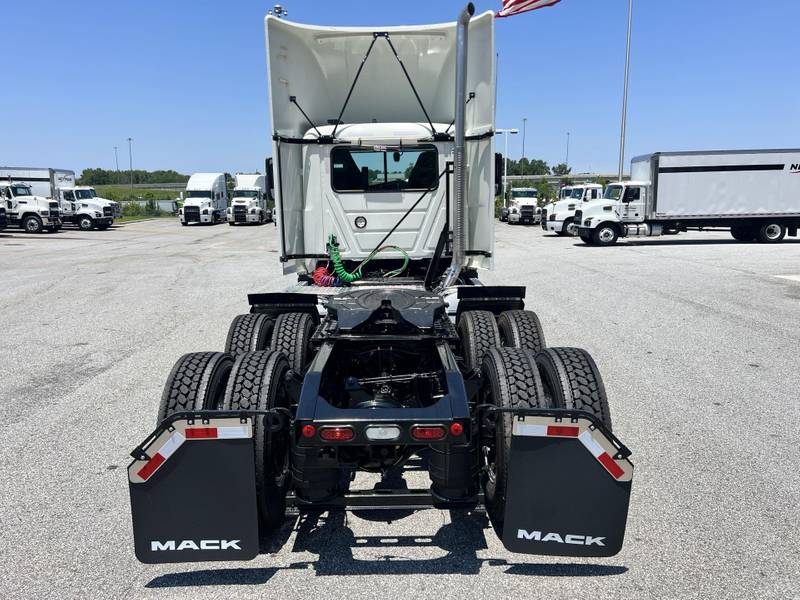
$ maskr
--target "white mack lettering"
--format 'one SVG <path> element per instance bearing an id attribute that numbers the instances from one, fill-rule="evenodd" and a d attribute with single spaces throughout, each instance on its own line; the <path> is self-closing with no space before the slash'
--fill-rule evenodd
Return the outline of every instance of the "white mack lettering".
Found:
<path id="1" fill-rule="evenodd" d="M 605 545 L 602 540 L 606 539 L 604 538 L 606 537 L 598 537 L 586 536 L 585 546 L 586 545 L 591 545 L 595 544 L 601 546 L 605 546 Z"/>
<path id="2" fill-rule="evenodd" d="M 564 541 L 567 544 L 584 545 L 585 536 L 581 535 L 569 534 L 565 536 Z"/>
<path id="3" fill-rule="evenodd" d="M 241 547 L 237 544 L 239 544 L 240 540 L 222 540 L 221 545 L 221 550 L 232 549 L 241 550 Z"/>
<path id="4" fill-rule="evenodd" d="M 544 542 L 549 542 L 551 541 L 559 543 L 564 543 L 563 539 L 562 538 L 559 534 L 555 533 L 549 533 L 541 540 Z"/>
<path id="5" fill-rule="evenodd" d="M 219 549 L 220 541 L 218 540 L 200 540 L 200 550 L 215 550 Z"/>

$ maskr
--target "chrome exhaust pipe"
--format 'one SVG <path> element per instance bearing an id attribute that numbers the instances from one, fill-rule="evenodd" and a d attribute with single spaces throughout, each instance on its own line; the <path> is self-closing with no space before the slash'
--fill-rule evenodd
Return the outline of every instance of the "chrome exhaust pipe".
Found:
<path id="1" fill-rule="evenodd" d="M 444 288 L 452 286 L 458 278 L 466 264 L 466 216 L 465 211 L 466 197 L 465 131 L 467 83 L 467 63 L 469 22 L 474 13 L 474 6 L 470 1 L 460 14 L 457 22 L 456 41 L 455 107 L 454 136 L 454 186 L 453 209 L 453 239 L 452 262 L 446 272 L 442 286 Z"/>

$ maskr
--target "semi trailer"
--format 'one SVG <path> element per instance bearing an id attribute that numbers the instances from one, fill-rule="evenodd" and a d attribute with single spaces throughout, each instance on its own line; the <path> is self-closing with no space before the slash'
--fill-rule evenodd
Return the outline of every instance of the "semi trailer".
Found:
<path id="1" fill-rule="evenodd" d="M 562 199 L 550 205 L 542 211 L 541 220 L 541 225 L 544 230 L 554 232 L 560 236 L 568 235 L 573 236 L 577 234 L 577 225 L 575 221 L 575 213 L 584 203 L 603 198 L 603 186 L 598 184 L 583 184 L 561 189 L 563 194 L 564 189 L 569 189 L 569 195 Z"/>
<path id="2" fill-rule="evenodd" d="M 771 243 L 780 242 L 787 235 L 796 236 L 800 225 L 800 149 L 786 150 L 747 150 L 691 152 L 659 152 L 633 158 L 631 165 L 631 181 L 611 183 L 606 189 L 603 199 L 585 205 L 575 214 L 575 221 L 580 223 L 578 233 L 585 243 L 595 245 L 613 245 L 622 237 L 644 237 L 674 234 L 690 230 L 728 229 L 736 241 Z"/>
<path id="3" fill-rule="evenodd" d="M 231 206 L 227 208 L 227 220 L 229 225 L 240 224 L 262 224 L 272 220 L 272 212 L 268 202 L 269 197 L 266 185 L 266 176 L 259 174 L 250 174 L 238 173 L 234 176 L 235 182 Z"/>
<path id="4" fill-rule="evenodd" d="M 283 293 L 253 293 L 248 297 L 249 311 L 233 318 L 223 351 L 193 352 L 180 357 L 167 378 L 152 433 L 133 450 L 128 473 L 135 554 L 144 563 L 253 559 L 259 552 L 259 538 L 284 523 L 287 514 L 327 510 L 468 509 L 485 512 L 504 545 L 513 552 L 568 556 L 612 556 L 622 547 L 633 474 L 629 451 L 614 435 L 605 389 L 594 359 L 581 348 L 547 347 L 537 314 L 526 307 L 523 286 L 482 286 L 478 271 L 493 267 L 494 197 L 500 185 L 494 165 L 494 19 L 491 11 L 474 18 L 470 3 L 453 24 L 380 28 L 315 27 L 266 17 L 268 72 L 280 257 L 285 273 L 296 273 L 297 285 Z M 409 469 L 426 470 L 431 484 L 420 487 L 389 485 Z M 365 473 L 378 481 L 370 488 L 354 478 Z"/>
<path id="5" fill-rule="evenodd" d="M 216 224 L 226 219 L 226 213 L 228 205 L 228 196 L 224 173 L 195 173 L 189 179 L 186 186 L 185 198 L 183 204 L 178 211 L 180 222 L 185 226 L 193 222 L 204 224 Z"/>

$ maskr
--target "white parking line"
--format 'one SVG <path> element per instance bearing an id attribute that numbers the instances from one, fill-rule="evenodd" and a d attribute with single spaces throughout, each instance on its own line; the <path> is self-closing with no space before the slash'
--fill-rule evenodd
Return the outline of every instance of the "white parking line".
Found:
<path id="1" fill-rule="evenodd" d="M 800 275 L 777 275 L 775 277 L 792 281 L 799 282 L 800 282 Z"/>

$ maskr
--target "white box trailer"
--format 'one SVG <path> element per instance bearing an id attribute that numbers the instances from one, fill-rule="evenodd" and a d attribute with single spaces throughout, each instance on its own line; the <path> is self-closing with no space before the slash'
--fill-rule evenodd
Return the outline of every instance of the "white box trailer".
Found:
<path id="1" fill-rule="evenodd" d="M 64 188 L 73 188 L 76 184 L 76 179 L 74 171 L 64 169 L 24 167 L 0 167 L 0 179 L 16 183 L 24 183 L 29 184 L 32 195 L 50 199 L 59 200 L 59 189 Z"/>
<path id="2" fill-rule="evenodd" d="M 729 228 L 733 237 L 740 241 L 778 242 L 788 235 L 796 236 L 800 222 L 800 149 L 784 150 L 748 150 L 693 152 L 659 152 L 633 158 L 631 166 L 631 181 L 610 184 L 603 199 L 585 206 L 580 214 L 579 234 L 585 241 L 602 245 L 613 244 L 620 237 L 672 234 L 693 229 Z"/>

